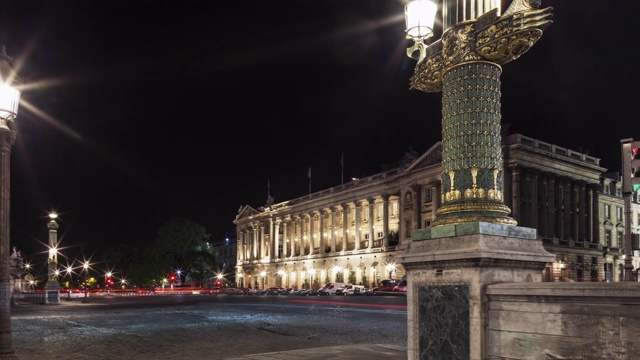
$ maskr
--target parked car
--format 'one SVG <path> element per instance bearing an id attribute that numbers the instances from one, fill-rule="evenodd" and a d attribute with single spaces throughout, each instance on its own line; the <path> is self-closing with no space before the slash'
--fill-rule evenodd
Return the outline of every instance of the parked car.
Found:
<path id="1" fill-rule="evenodd" d="M 346 284 L 336 290 L 335 293 L 335 295 L 346 295 L 345 292 L 347 289 L 353 286 L 352 284 Z"/>
<path id="2" fill-rule="evenodd" d="M 221 290 L 221 288 L 219 287 L 214 287 L 210 288 L 204 288 L 200 290 L 200 294 L 207 295 L 211 295 L 219 293 Z"/>
<path id="3" fill-rule="evenodd" d="M 337 291 L 336 290 L 336 295 L 355 295 L 357 289 L 358 293 L 358 294 L 366 292 L 364 286 L 360 285 L 356 285 L 348 284 L 343 288 Z"/>
<path id="4" fill-rule="evenodd" d="M 380 285 L 373 288 L 372 287 L 372 291 L 374 294 L 376 293 L 393 292 L 393 288 L 400 283 L 400 280 L 396 279 L 387 279 L 381 281 Z"/>
<path id="5" fill-rule="evenodd" d="M 323 287 L 318 290 L 320 296 L 321 295 L 335 295 L 337 290 L 341 288 L 347 284 L 339 282 L 334 282 L 336 283 L 326 283 Z"/>
<path id="6" fill-rule="evenodd" d="M 393 287 L 392 292 L 397 292 L 406 293 L 407 291 L 407 282 L 405 281 L 401 281 L 399 284 Z"/>
<path id="7" fill-rule="evenodd" d="M 284 293 L 285 291 L 285 289 L 281 287 L 270 287 L 266 289 L 266 295 L 279 295 Z"/>

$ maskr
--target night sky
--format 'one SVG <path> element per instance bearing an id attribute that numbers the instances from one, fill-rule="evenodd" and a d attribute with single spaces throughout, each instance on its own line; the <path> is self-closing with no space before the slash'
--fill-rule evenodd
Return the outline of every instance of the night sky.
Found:
<path id="1" fill-rule="evenodd" d="M 308 171 L 311 166 L 311 190 L 316 191 L 380 171 L 381 165 L 394 163 L 410 148 L 422 153 L 440 139 L 441 94 L 408 89 L 415 62 L 406 56 L 403 7 L 401 0 L 254 0 L 104 1 L 8 0 L 0 8 L 0 39 L 25 82 L 17 125 L 18 134 L 11 157 L 11 243 L 25 254 L 46 251 L 48 211 L 58 211 L 61 245 L 70 247 L 69 252 L 93 253 L 116 243 L 143 244 L 153 241 L 160 226 L 173 217 L 187 217 L 205 227 L 215 242 L 234 229 L 233 221 L 241 205 L 263 206 L 269 191 L 277 203 L 309 193 Z M 620 139 L 640 136 L 636 110 L 640 98 L 638 65 L 640 30 L 640 0 L 542 0 L 542 7 L 553 6 L 553 22 L 537 44 L 519 59 L 502 66 L 502 121 L 511 124 L 509 130 L 600 158 L 602 167 L 618 172 L 620 160 Z M 344 175 L 339 161 L 344 155 Z"/>

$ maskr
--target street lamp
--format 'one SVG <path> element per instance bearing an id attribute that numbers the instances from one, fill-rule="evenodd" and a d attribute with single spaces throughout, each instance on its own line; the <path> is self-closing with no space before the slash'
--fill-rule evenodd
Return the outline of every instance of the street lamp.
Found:
<path id="1" fill-rule="evenodd" d="M 448 225 L 471 222 L 484 222 L 515 226 L 518 222 L 509 216 L 511 210 L 503 203 L 503 161 L 501 147 L 501 130 L 500 77 L 503 65 L 518 58 L 531 48 L 541 37 L 544 29 L 551 24 L 551 8 L 537 9 L 541 0 L 514 0 L 504 13 L 500 16 L 501 0 L 441 0 L 442 28 L 442 38 L 427 45 L 424 41 L 431 36 L 437 7 L 432 0 L 410 0 L 405 8 L 407 38 L 414 41 L 414 45 L 406 50 L 411 58 L 418 52 L 416 68 L 410 82 L 410 88 L 430 93 L 442 91 L 442 203 L 431 226 Z"/>
<path id="2" fill-rule="evenodd" d="M 83 303 L 89 302 L 88 301 L 88 294 L 89 290 L 88 281 L 88 273 L 90 266 L 89 262 L 87 261 L 86 260 L 83 264 L 83 270 L 85 274 L 84 289 L 84 296 Z"/>
<path id="3" fill-rule="evenodd" d="M 105 289 L 107 292 L 108 294 L 110 291 L 110 287 L 112 272 L 111 273 L 110 271 L 105 274 Z"/>
<path id="4" fill-rule="evenodd" d="M 285 270 L 281 269 L 280 268 L 277 272 L 277 273 L 280 277 L 280 286 L 284 285 L 283 284 L 283 279 L 286 274 Z M 288 282 L 287 284 L 287 289 L 288 287 Z"/>
<path id="5" fill-rule="evenodd" d="M 66 268 L 66 274 L 69 278 L 69 282 L 67 288 L 68 297 L 67 295 L 67 301 L 70 301 L 71 299 L 71 295 L 70 297 L 71 291 L 71 287 L 73 280 L 72 274 L 73 270 L 72 266 L 70 265 L 69 264 Z"/>
<path id="6" fill-rule="evenodd" d="M 310 279 L 310 289 L 313 289 L 313 280 L 316 270 L 313 268 L 312 267 L 309 271 Z"/>
<path id="7" fill-rule="evenodd" d="M 58 252 L 58 242 L 57 231 L 59 226 L 56 221 L 57 215 L 54 211 L 48 214 L 50 219 L 47 225 L 49 232 L 48 240 L 49 242 L 48 272 L 48 279 L 45 285 L 45 293 L 46 291 L 45 303 L 49 304 L 54 303 L 59 303 L 60 297 L 60 287 L 56 279 L 57 275 L 56 273 L 58 264 L 57 258 Z"/>
<path id="8" fill-rule="evenodd" d="M 12 127 L 17 115 L 20 98 L 20 91 L 12 87 L 12 83 L 18 83 L 15 72 L 10 65 L 12 58 L 6 54 L 6 49 L 3 44 L 0 49 L 0 172 L 0 293 L 2 297 L 0 301 L 0 348 L 0 358 L 6 359 L 15 357 L 12 343 L 11 308 L 10 266 L 11 262 L 10 255 L 10 157 L 12 145 L 14 144 L 17 132 Z"/>
<path id="9" fill-rule="evenodd" d="M 388 271 L 389 275 L 389 279 L 392 279 L 392 274 L 396 267 L 395 263 L 390 263 L 386 265 L 385 268 Z"/>
<path id="10" fill-rule="evenodd" d="M 238 273 L 236 276 L 236 278 L 240 280 L 240 288 L 244 288 L 244 274 L 242 273 Z"/>
<path id="11" fill-rule="evenodd" d="M 265 286 L 265 281 L 266 271 L 261 271 L 260 274 L 262 281 L 262 290 L 264 290 Z"/>

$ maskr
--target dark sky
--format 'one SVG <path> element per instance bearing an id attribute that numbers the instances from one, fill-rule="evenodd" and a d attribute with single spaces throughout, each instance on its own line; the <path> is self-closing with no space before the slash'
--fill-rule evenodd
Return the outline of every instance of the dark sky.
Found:
<path id="1" fill-rule="evenodd" d="M 233 221 L 241 205 L 262 206 L 269 190 L 277 203 L 309 193 L 308 168 L 312 168 L 311 187 L 313 191 L 341 184 L 340 158 L 344 153 L 344 179 L 370 175 L 400 158 L 410 147 L 422 153 L 440 138 L 441 94 L 408 89 L 415 61 L 406 57 L 402 0 L 237 0 L 61 1 L 7 0 L 0 10 L 0 37 L 25 83 L 17 125 L 18 135 L 11 157 L 11 243 L 26 253 L 45 251 L 47 212 L 58 211 L 61 243 L 87 253 L 113 243 L 146 243 L 153 240 L 159 227 L 173 216 L 187 217 L 204 226 L 215 241 L 223 238 L 225 231 L 234 231 Z M 537 44 L 519 59 L 502 66 L 502 119 L 516 132 L 601 158 L 601 165 L 615 172 L 619 167 L 620 139 L 640 136 L 636 110 L 640 97 L 638 67 L 640 28 L 638 0 L 542 0 L 542 7 L 553 6 L 554 21 Z"/>

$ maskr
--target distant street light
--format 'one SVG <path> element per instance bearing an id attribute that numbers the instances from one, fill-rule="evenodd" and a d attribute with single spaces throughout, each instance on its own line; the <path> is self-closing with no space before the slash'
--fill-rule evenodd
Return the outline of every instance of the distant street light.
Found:
<path id="1" fill-rule="evenodd" d="M 71 295 L 70 297 L 71 291 L 71 289 L 73 281 L 72 274 L 73 270 L 72 266 L 68 265 L 66 269 L 67 276 L 69 277 L 69 283 L 68 281 L 67 291 L 68 295 L 67 297 L 67 301 L 70 301 L 71 299 Z"/>
<path id="2" fill-rule="evenodd" d="M 283 269 L 279 269 L 277 272 L 277 273 L 280 277 L 280 286 L 284 285 L 283 284 L 283 278 L 286 274 L 286 273 Z M 288 286 L 288 277 L 287 279 L 287 288 Z"/>
<path id="3" fill-rule="evenodd" d="M 88 294 L 89 290 L 88 281 L 88 273 L 90 266 L 89 262 L 87 261 L 85 261 L 83 265 L 83 271 L 85 272 L 84 291 L 84 296 L 83 303 L 89 302 L 88 301 Z"/>
<path id="4" fill-rule="evenodd" d="M 310 289 L 313 289 L 313 280 L 315 273 L 316 270 L 313 268 L 312 267 L 309 271 L 310 277 Z"/>
<path id="5" fill-rule="evenodd" d="M 240 282 L 239 284 L 241 289 L 244 288 L 244 274 L 242 273 L 238 273 L 236 276 L 236 278 L 240 280 Z"/>
<path id="6" fill-rule="evenodd" d="M 58 250 L 58 242 L 57 231 L 59 226 L 56 221 L 57 215 L 54 211 L 49 214 L 50 221 L 46 224 L 49 231 L 49 246 L 48 269 L 48 279 L 45 285 L 45 303 L 50 304 L 59 303 L 60 297 L 60 287 L 57 280 L 57 268 L 58 264 L 57 260 Z"/>
<path id="7" fill-rule="evenodd" d="M 389 279 L 392 279 L 392 274 L 396 267 L 395 263 L 390 263 L 385 266 L 387 267 L 385 267 L 389 274 Z"/>
<path id="8" fill-rule="evenodd" d="M 105 290 L 106 290 L 108 294 L 110 291 L 111 280 L 112 272 L 107 272 L 105 275 Z"/>
<path id="9" fill-rule="evenodd" d="M 0 332 L 0 359 L 15 359 L 15 351 L 12 346 L 11 305 L 11 297 L 10 270 L 11 266 L 10 251 L 10 154 L 16 137 L 16 131 L 9 127 L 16 120 L 20 98 L 20 91 L 12 87 L 12 83 L 18 83 L 15 72 L 10 65 L 12 58 L 6 54 L 6 49 L 3 44 L 0 49 L 0 172 L 0 295 Z"/>
<path id="10" fill-rule="evenodd" d="M 264 291 L 265 285 L 265 281 L 266 271 L 262 271 L 261 273 L 260 271 L 260 275 L 262 279 L 262 288 Z"/>

